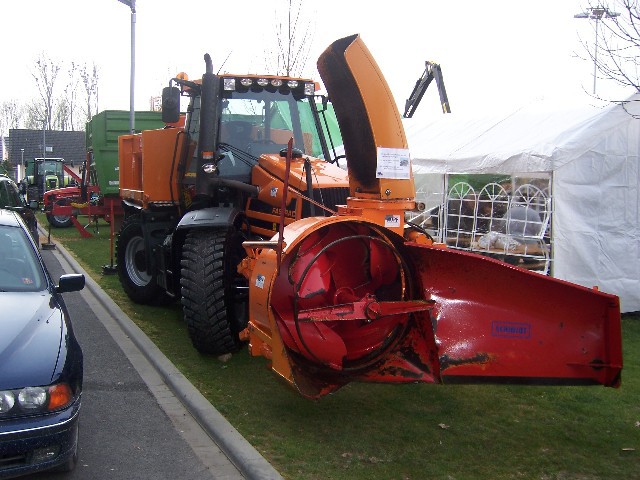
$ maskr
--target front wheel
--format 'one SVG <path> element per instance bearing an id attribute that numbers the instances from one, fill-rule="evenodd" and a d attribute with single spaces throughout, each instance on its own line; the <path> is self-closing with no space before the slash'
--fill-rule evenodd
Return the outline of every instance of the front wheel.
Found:
<path id="1" fill-rule="evenodd" d="M 154 304 L 167 295 L 158 284 L 153 271 L 147 262 L 141 217 L 137 215 L 132 215 L 125 220 L 119 234 L 116 245 L 117 269 L 120 282 L 125 292 L 134 302 L 142 304 Z"/>
<path id="2" fill-rule="evenodd" d="M 246 254 L 242 246 L 243 235 L 238 230 L 231 226 L 209 230 L 196 230 L 189 232 L 183 245 L 181 265 L 181 291 L 183 310 L 190 337 L 195 348 L 202 353 L 220 355 L 237 351 L 242 345 L 238 335 L 246 326 L 248 321 L 247 280 L 237 273 L 237 266 Z"/>
<path id="3" fill-rule="evenodd" d="M 66 228 L 71 227 L 73 223 L 70 216 L 56 215 L 47 214 L 47 219 L 51 226 L 58 228 Z"/>

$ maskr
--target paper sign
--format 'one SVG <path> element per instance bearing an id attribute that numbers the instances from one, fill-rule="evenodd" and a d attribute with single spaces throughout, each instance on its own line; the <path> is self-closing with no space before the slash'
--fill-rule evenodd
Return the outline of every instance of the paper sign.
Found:
<path id="1" fill-rule="evenodd" d="M 377 152 L 377 159 L 376 178 L 401 179 L 410 179 L 411 173 L 410 157 L 409 150 L 407 149 L 388 148 L 378 147 Z"/>

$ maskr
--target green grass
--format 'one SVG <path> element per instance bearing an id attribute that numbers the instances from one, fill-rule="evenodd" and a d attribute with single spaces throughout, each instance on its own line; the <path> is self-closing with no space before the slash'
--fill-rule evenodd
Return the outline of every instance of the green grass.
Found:
<path id="1" fill-rule="evenodd" d="M 102 265 L 110 265 L 109 228 L 101 224 L 99 237 L 82 240 L 75 229 L 52 230 L 54 241 L 62 243 L 103 288 L 211 402 L 286 479 L 483 479 L 640 479 L 640 316 L 623 317 L 624 367 L 622 388 L 576 387 L 475 386 L 350 384 L 336 393 L 315 401 L 305 400 L 274 376 L 262 358 L 251 358 L 245 349 L 226 362 L 198 354 L 190 344 L 178 303 L 168 308 L 148 307 L 132 304 L 122 292 L 116 276 L 101 275 Z"/>

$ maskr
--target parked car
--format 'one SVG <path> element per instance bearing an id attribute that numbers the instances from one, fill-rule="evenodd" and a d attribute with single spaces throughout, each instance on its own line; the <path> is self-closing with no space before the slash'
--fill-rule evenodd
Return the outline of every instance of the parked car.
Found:
<path id="1" fill-rule="evenodd" d="M 83 274 L 62 275 L 57 286 L 53 283 L 34 240 L 20 215 L 15 211 L 0 209 L 0 479 L 50 469 L 70 471 L 77 462 L 78 421 L 80 409 L 83 378 L 83 357 L 81 348 L 74 335 L 69 314 L 61 294 L 81 290 L 86 282 Z"/>
<path id="2" fill-rule="evenodd" d="M 38 244 L 37 220 L 35 214 L 39 207 L 39 204 L 37 200 L 26 202 L 21 194 L 17 184 L 11 178 L 4 174 L 0 174 L 0 208 L 4 208 L 16 211 L 21 215 L 29 230 Z"/>

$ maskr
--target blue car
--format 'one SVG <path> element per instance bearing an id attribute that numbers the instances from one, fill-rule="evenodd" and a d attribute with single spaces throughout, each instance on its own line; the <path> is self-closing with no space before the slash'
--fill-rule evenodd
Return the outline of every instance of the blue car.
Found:
<path id="1" fill-rule="evenodd" d="M 0 209 L 0 479 L 51 469 L 70 472 L 77 462 L 78 419 L 80 410 L 83 375 L 83 361 L 82 350 L 74 335 L 68 312 L 61 293 L 82 290 L 85 283 L 85 277 L 79 274 L 61 275 L 57 287 L 52 281 L 33 238 L 19 214 L 10 210 Z"/>

